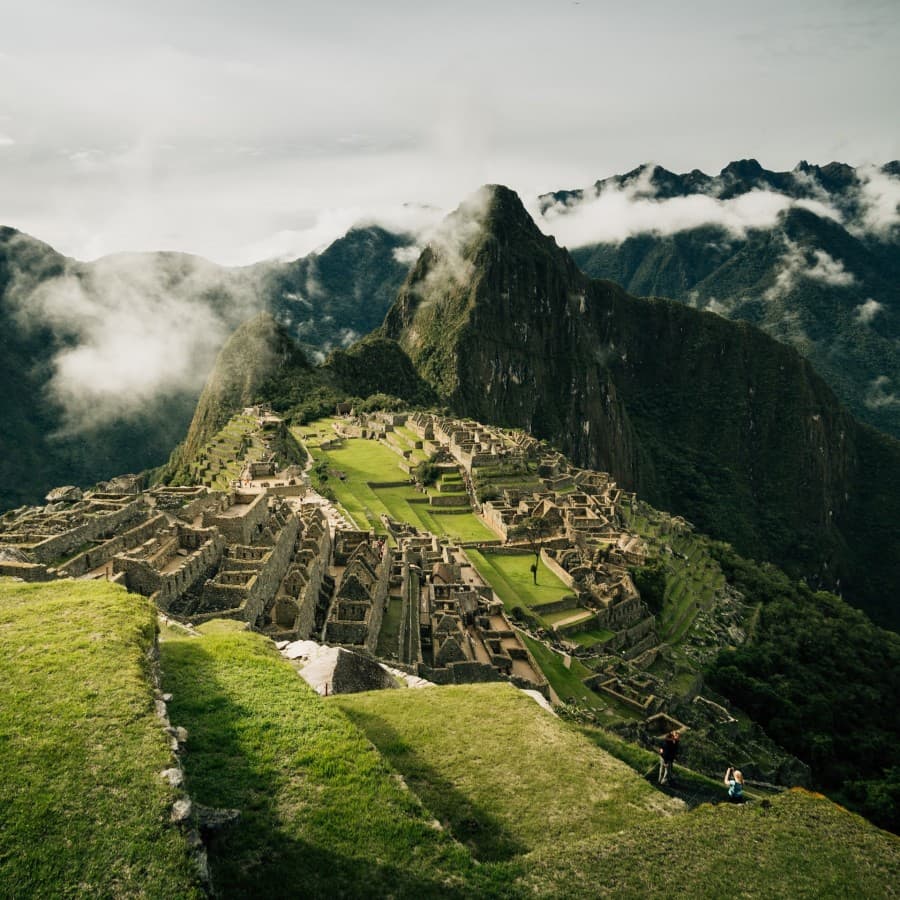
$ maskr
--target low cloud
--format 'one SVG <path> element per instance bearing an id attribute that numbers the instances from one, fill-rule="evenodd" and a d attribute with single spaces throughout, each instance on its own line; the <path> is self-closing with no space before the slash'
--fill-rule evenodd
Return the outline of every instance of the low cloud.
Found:
<path id="1" fill-rule="evenodd" d="M 421 253 L 423 248 L 417 244 L 415 243 L 409 245 L 395 248 L 392 255 L 395 261 L 403 265 L 412 265 L 418 258 Z"/>
<path id="2" fill-rule="evenodd" d="M 576 247 L 597 243 L 620 243 L 630 237 L 643 233 L 667 235 L 702 226 L 716 226 L 736 237 L 743 237 L 749 229 L 773 227 L 783 212 L 792 207 L 804 208 L 824 217 L 840 220 L 840 214 L 831 206 L 817 199 L 795 199 L 772 190 L 753 190 L 730 199 L 701 194 L 657 200 L 652 180 L 653 167 L 648 166 L 637 179 L 622 187 L 606 185 L 599 190 L 589 188 L 582 199 L 554 203 L 543 211 L 533 208 L 533 215 L 543 231 L 554 236 L 563 246 Z"/>
<path id="3" fill-rule="evenodd" d="M 437 227 L 420 235 L 420 240 L 424 240 L 433 255 L 432 264 L 426 276 L 424 286 L 427 293 L 446 292 L 467 283 L 471 278 L 475 268 L 467 257 L 467 251 L 483 229 L 492 196 L 492 188 L 483 187 L 467 198 L 453 213 L 441 221 Z"/>
<path id="4" fill-rule="evenodd" d="M 15 140 L 7 135 L 3 134 L 0 134 L 0 147 L 6 147 L 11 146 L 15 144 Z"/>
<path id="5" fill-rule="evenodd" d="M 835 287 L 847 287 L 855 283 L 855 276 L 845 268 L 843 262 L 835 259 L 825 251 L 820 249 L 806 250 L 786 237 L 785 241 L 786 249 L 779 262 L 779 269 L 775 282 L 764 294 L 764 299 L 773 300 L 786 295 L 796 286 L 801 278 L 805 278 Z"/>
<path id="6" fill-rule="evenodd" d="M 236 325 L 257 310 L 258 302 L 253 289 L 224 284 L 215 267 L 196 258 L 175 254 L 109 256 L 88 266 L 70 265 L 64 273 L 49 280 L 36 281 L 26 269 L 16 272 L 7 294 L 22 327 L 49 327 L 59 342 L 48 387 L 51 398 L 63 407 L 59 433 L 88 431 L 109 420 L 138 417 L 150 401 L 201 388 L 219 349 Z"/>
<path id="7" fill-rule="evenodd" d="M 871 324 L 879 312 L 881 312 L 884 308 L 883 304 L 869 297 L 864 303 L 855 308 L 856 320 L 863 324 Z"/>
<path id="8" fill-rule="evenodd" d="M 446 212 L 432 206 L 411 204 L 387 206 L 327 208 L 320 211 L 307 227 L 282 230 L 265 239 L 245 246 L 237 255 L 239 263 L 252 263 L 262 260 L 292 260 L 323 250 L 355 227 L 377 226 L 395 234 L 406 234 L 419 242 L 437 229 Z M 399 262 L 404 260 L 396 253 L 404 253 L 407 248 L 400 248 L 394 253 Z"/>
<path id="9" fill-rule="evenodd" d="M 891 379 L 885 375 L 878 375 L 870 384 L 864 402 L 867 407 L 874 410 L 900 405 L 900 398 L 890 389 L 892 384 Z"/>
<path id="10" fill-rule="evenodd" d="M 860 225 L 850 229 L 858 233 L 870 233 L 882 237 L 888 236 L 900 223 L 900 178 L 893 177 L 874 166 L 867 166 L 858 168 L 857 174 L 860 179 L 859 198 L 862 210 Z"/>

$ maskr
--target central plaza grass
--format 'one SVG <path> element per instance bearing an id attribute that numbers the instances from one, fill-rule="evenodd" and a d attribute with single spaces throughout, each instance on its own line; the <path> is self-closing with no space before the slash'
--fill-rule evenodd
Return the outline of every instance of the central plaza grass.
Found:
<path id="1" fill-rule="evenodd" d="M 483 578 L 490 583 L 509 612 L 517 606 L 530 608 L 540 615 L 540 605 L 557 601 L 573 593 L 542 561 L 538 562 L 537 582 L 535 586 L 531 566 L 534 562 L 534 556 L 529 554 L 515 555 L 467 550 L 467 556 Z"/>
<path id="2" fill-rule="evenodd" d="M 168 738 L 157 716 L 147 654 L 153 644 L 157 617 L 148 601 L 107 582 L 62 582 L 24 584 L 0 580 L 0 749 L 0 897 L 202 897 L 183 834 L 168 823 L 175 794 L 159 773 L 173 764 Z"/>
<path id="3" fill-rule="evenodd" d="M 295 431 L 299 438 L 308 440 L 307 446 L 316 461 L 323 458 L 328 461 L 329 474 L 327 485 L 333 492 L 338 502 L 358 527 L 385 533 L 380 517 L 385 514 L 396 520 L 409 523 L 420 529 L 461 541 L 488 541 L 496 539 L 496 535 L 470 510 L 447 512 L 428 505 L 428 494 L 419 493 L 409 482 L 409 475 L 400 467 L 401 457 L 379 441 L 354 438 L 346 439 L 341 446 L 324 451 L 309 436 L 318 432 L 308 429 Z M 397 483 L 389 488 L 376 485 Z"/>
<path id="4" fill-rule="evenodd" d="M 475 866 L 469 853 L 434 824 L 434 818 L 339 708 L 322 700 L 277 653 L 271 643 L 257 634 L 235 630 L 235 623 L 210 623 L 203 638 L 168 636 L 161 646 L 165 689 L 175 695 L 170 707 L 173 720 L 188 728 L 190 737 L 185 766 L 193 797 L 204 805 L 241 809 L 240 821 L 219 834 L 209 850 L 212 874 L 218 897 L 331 896 L 457 897 L 478 895 L 503 896 L 501 873 Z"/>

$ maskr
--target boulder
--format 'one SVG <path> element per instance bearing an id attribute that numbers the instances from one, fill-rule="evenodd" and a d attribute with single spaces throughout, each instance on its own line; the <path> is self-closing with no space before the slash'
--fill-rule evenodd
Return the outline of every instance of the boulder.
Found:
<path id="1" fill-rule="evenodd" d="M 48 504 L 63 503 L 74 503 L 83 499 L 83 493 L 81 489 L 76 486 L 69 485 L 54 488 L 46 495 L 45 500 Z"/>

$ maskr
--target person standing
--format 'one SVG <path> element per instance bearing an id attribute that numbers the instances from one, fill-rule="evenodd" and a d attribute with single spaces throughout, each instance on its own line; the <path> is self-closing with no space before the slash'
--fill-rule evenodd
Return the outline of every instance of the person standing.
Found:
<path id="1" fill-rule="evenodd" d="M 660 757 L 660 764 L 658 782 L 660 785 L 672 783 L 672 768 L 678 753 L 680 736 L 676 731 L 671 731 L 666 736 L 662 745 L 658 750 Z"/>
<path id="2" fill-rule="evenodd" d="M 738 803 L 743 803 L 745 799 L 743 791 L 744 781 L 742 772 L 730 766 L 725 773 L 724 783 L 728 788 L 728 798 L 729 802 Z"/>

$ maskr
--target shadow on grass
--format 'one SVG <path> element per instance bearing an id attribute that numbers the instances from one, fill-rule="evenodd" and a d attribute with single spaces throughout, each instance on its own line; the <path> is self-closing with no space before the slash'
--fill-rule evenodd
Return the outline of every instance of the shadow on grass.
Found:
<path id="1" fill-rule="evenodd" d="M 476 859 L 482 862 L 506 862 L 528 852 L 530 848 L 524 845 L 484 808 L 473 802 L 451 781 L 436 770 L 399 735 L 397 731 L 380 717 L 354 708 L 343 710 L 353 723 L 357 725 L 387 759 L 403 776 L 408 785 L 439 818 L 457 840 L 468 848 Z M 515 790 L 511 784 L 508 790 Z"/>
<path id="2" fill-rule="evenodd" d="M 231 690 L 216 678 L 223 662 L 205 649 L 200 641 L 164 643 L 163 660 L 166 689 L 175 694 L 170 705 L 171 720 L 187 728 L 190 736 L 184 763 L 189 791 L 195 802 L 205 805 L 240 809 L 241 819 L 212 837 L 207 848 L 216 897 L 358 897 L 461 898 L 473 895 L 473 888 L 462 889 L 460 877 L 447 884 L 448 875 L 466 877 L 466 873 L 435 868 L 434 875 L 421 872 L 428 865 L 416 846 L 409 846 L 410 867 L 379 862 L 362 848 L 358 857 L 328 847 L 329 809 L 314 809 L 318 784 L 330 776 L 317 771 L 313 753 L 290 774 L 294 777 L 308 770 L 310 785 L 303 797 L 286 801 L 280 790 L 289 779 L 258 740 L 251 743 L 246 737 L 252 726 L 254 710 L 236 700 Z M 303 826 L 313 835 L 313 841 L 302 840 L 290 832 L 291 809 L 284 809 L 285 802 L 304 803 L 313 807 L 302 811 Z M 260 727 L 274 731 L 270 718 Z M 453 859 L 453 853 L 444 853 L 445 862 Z"/>

